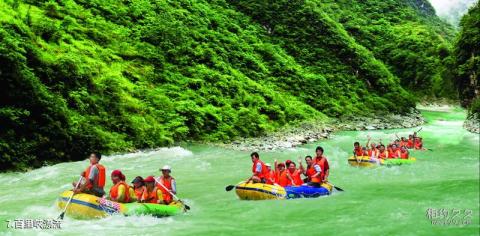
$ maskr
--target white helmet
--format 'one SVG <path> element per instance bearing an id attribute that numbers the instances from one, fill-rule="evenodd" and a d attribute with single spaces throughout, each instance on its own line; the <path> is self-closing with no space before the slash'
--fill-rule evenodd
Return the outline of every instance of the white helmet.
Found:
<path id="1" fill-rule="evenodd" d="M 163 166 L 164 167 L 160 170 L 166 170 L 171 171 L 171 167 L 168 165 L 167 165 Z"/>

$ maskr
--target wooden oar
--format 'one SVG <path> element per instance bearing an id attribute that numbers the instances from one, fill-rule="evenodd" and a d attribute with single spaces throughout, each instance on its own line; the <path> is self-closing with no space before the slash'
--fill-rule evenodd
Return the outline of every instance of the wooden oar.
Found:
<path id="1" fill-rule="evenodd" d="M 182 203 L 184 206 L 186 210 L 190 210 L 190 207 L 187 205 L 174 194 L 159 181 L 156 179 L 155 178 L 155 182 L 158 184 L 170 194 L 174 197 L 174 199 Z"/>
<path id="2" fill-rule="evenodd" d="M 67 208 L 71 202 L 72 199 L 75 194 L 75 192 L 74 192 L 78 187 L 80 183 L 83 178 L 83 176 L 80 176 L 80 177 L 76 185 L 72 191 L 72 193 L 68 201 L 67 202 L 63 211 L 59 216 L 58 219 L 64 220 L 63 219 L 66 212 Z"/>

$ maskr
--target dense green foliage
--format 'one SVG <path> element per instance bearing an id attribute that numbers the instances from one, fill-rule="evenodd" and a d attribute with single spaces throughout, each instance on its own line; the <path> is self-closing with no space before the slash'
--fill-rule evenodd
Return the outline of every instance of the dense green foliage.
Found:
<path id="1" fill-rule="evenodd" d="M 462 19 L 460 25 L 461 29 L 455 49 L 455 55 L 456 61 L 455 65 L 456 71 L 456 85 L 457 85 L 462 105 L 470 108 L 470 111 L 480 113 L 480 84 L 478 81 L 480 73 L 480 5 L 478 2 L 473 6 L 471 7 L 466 15 Z"/>
<path id="2" fill-rule="evenodd" d="M 410 92 L 431 95 L 439 92 L 432 85 L 442 82 L 442 65 L 450 53 L 448 42 L 452 30 L 437 18 L 427 1 L 289 1 L 285 0 L 271 1 L 226 1 L 92 0 L 34 1 L 0 0 L 0 73 L 2 86 L 0 90 L 0 170 L 40 166 L 45 163 L 81 159 L 89 150 L 99 150 L 107 153 L 169 145 L 182 140 L 224 141 L 239 136 L 256 136 L 288 124 L 311 119 L 325 120 L 331 117 L 378 114 L 387 112 L 404 113 L 414 106 L 415 99 Z"/>

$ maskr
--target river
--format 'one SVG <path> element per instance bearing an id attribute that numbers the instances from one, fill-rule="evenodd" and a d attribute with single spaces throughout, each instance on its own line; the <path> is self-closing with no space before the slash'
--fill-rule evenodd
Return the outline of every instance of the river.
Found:
<path id="1" fill-rule="evenodd" d="M 109 173 L 114 169 L 122 169 L 129 181 L 137 175 L 158 175 L 160 166 L 168 164 L 173 168 L 172 175 L 176 177 L 179 196 L 185 199 L 193 209 L 187 213 L 167 218 L 157 218 L 146 216 L 131 217 L 115 216 L 98 220 L 75 220 L 67 217 L 61 224 L 61 229 L 39 230 L 24 230 L 7 228 L 7 220 L 24 219 L 54 219 L 59 213 L 55 206 L 55 200 L 59 193 L 69 188 L 78 175 L 87 165 L 87 161 L 63 163 L 34 170 L 24 173 L 0 173 L 0 234 L 13 235 L 21 234 L 68 235 L 102 234 L 133 235 L 336 235 L 440 235 L 446 234 L 465 235 L 479 235 L 479 136 L 461 129 L 466 115 L 463 110 L 456 108 L 448 112 L 434 111 L 421 111 L 427 121 L 420 134 L 424 139 L 425 146 L 432 151 L 416 151 L 412 154 L 418 161 L 412 165 L 366 169 L 348 166 L 346 159 L 350 154 L 354 140 L 365 142 L 367 135 L 385 140 L 393 139 L 395 132 L 406 137 L 413 129 L 370 131 L 352 131 L 335 133 L 331 139 L 288 150 L 260 153 L 261 159 L 271 163 L 276 159 L 282 160 L 291 159 L 296 161 L 299 156 L 312 155 L 316 146 L 322 145 L 331 165 L 330 181 L 345 190 L 324 198 L 312 199 L 258 201 L 239 201 L 234 192 L 225 192 L 225 186 L 239 182 L 250 174 L 251 163 L 249 152 L 233 151 L 205 145 L 185 145 L 148 152 L 142 152 L 105 157 L 101 160 Z M 458 217 L 470 219 L 470 223 L 434 225 L 427 215 L 428 209 L 445 209 L 452 216 L 453 211 L 460 210 Z M 465 211 L 472 211 L 471 217 L 465 216 Z M 109 181 L 106 190 L 112 185 Z"/>

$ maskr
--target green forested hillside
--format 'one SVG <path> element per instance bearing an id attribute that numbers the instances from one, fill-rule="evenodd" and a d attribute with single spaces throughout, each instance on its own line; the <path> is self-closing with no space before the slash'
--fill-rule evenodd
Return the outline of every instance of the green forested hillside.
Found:
<path id="1" fill-rule="evenodd" d="M 89 150 L 99 150 L 106 153 L 161 146 L 184 140 L 224 141 L 239 136 L 256 136 L 287 124 L 308 120 L 326 120 L 332 117 L 406 112 L 413 107 L 418 96 L 440 96 L 451 88 L 443 77 L 445 58 L 450 58 L 450 41 L 453 37 L 452 28 L 440 21 L 427 1 L 314 1 L 218 0 L 214 1 L 104 0 L 64 0 L 60 1 L 0 0 L 0 105 L 0 170 L 41 166 L 45 163 L 81 159 Z"/>
<path id="2" fill-rule="evenodd" d="M 459 34 L 458 39 L 455 45 L 455 55 L 456 61 L 455 65 L 456 71 L 456 85 L 457 85 L 462 105 L 469 108 L 472 113 L 480 113 L 480 85 L 479 81 L 480 69 L 480 5 L 478 2 L 473 6 L 471 7 L 466 15 L 465 14 L 460 23 L 461 30 Z"/>

